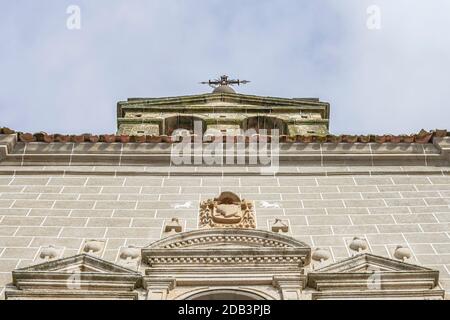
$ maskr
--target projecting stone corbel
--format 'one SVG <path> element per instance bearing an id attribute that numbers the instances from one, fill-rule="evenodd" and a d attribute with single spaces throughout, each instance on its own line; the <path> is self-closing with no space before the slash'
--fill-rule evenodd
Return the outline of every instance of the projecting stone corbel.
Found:
<path id="1" fill-rule="evenodd" d="M 147 291 L 147 300 L 167 300 L 167 297 L 170 291 L 176 287 L 176 279 L 169 277 L 165 278 L 148 276 L 143 278 L 144 287 Z"/>
<path id="2" fill-rule="evenodd" d="M 273 286 L 281 291 L 280 293 L 282 300 L 301 300 L 302 296 L 302 291 L 306 285 L 307 279 L 306 275 L 295 275 L 279 276 L 277 275 L 273 277 Z"/>

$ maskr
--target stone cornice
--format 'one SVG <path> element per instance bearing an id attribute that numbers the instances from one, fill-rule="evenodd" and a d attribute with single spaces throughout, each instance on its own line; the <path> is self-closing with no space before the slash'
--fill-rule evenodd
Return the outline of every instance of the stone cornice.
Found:
<path id="1" fill-rule="evenodd" d="M 16 142 L 13 136 L 0 136 L 0 166 L 86 166 L 112 166 L 161 167 L 170 166 L 172 143 L 68 143 Z M 387 143 L 383 144 L 371 143 L 280 143 L 279 161 L 280 166 L 313 167 L 365 167 L 388 166 L 435 166 L 444 168 L 450 166 L 450 149 L 447 145 L 450 138 L 436 140 L 436 144 L 396 143 Z M 186 173 L 194 170 L 186 169 Z M 209 144 L 204 144 L 205 148 Z M 224 166 L 230 168 L 234 166 Z"/>

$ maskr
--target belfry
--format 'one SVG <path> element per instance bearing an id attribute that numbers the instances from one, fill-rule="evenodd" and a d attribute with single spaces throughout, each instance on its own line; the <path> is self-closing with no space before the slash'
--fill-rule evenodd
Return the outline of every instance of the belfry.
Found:
<path id="1" fill-rule="evenodd" d="M 0 128 L 0 296 L 6 299 L 217 300 L 435 299 L 445 299 L 450 289 L 450 192 L 450 137 L 446 130 L 421 131 L 417 134 L 393 135 L 335 135 L 329 132 L 330 104 L 314 98 L 265 97 L 238 93 L 236 87 L 250 82 L 222 76 L 202 83 L 214 87 L 213 92 L 186 96 L 150 98 L 133 98 L 117 103 L 117 133 L 100 135 L 90 134 L 27 133 Z M 197 149 L 213 149 L 214 156 L 225 157 L 231 140 L 231 155 L 260 156 L 257 146 L 266 145 L 277 162 L 269 172 L 263 165 L 244 162 L 196 162 Z M 186 150 L 192 159 L 189 163 L 175 162 L 173 149 Z"/>

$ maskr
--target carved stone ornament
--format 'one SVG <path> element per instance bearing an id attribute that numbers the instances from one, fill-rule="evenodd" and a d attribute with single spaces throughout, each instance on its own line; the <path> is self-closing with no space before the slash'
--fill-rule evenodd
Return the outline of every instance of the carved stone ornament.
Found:
<path id="1" fill-rule="evenodd" d="M 242 200 L 236 195 L 230 192 L 224 192 L 217 198 L 203 201 L 200 206 L 200 219 L 199 221 L 200 227 L 219 228 L 232 228 L 255 229 L 256 227 L 255 217 L 252 203 L 246 200 Z"/>

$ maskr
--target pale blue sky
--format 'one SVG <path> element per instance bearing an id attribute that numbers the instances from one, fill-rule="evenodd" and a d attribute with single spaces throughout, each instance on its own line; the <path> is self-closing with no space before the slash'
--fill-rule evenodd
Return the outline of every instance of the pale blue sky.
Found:
<path id="1" fill-rule="evenodd" d="M 45 131 L 53 133 L 107 133 L 116 131 L 116 102 L 131 97 L 152 97 L 193 94 L 209 92 L 210 88 L 199 85 L 199 81 L 211 79 L 223 73 L 253 82 L 237 90 L 243 93 L 287 97 L 318 97 L 331 103 L 331 131 L 335 133 L 411 133 L 421 129 L 450 128 L 450 35 L 450 1 L 446 0 L 276 0 L 147 0 L 18 0 L 12 1 L 2 0 L 0 14 L 0 125 L 23 131 Z M 66 10 L 69 5 L 81 6 L 81 30 L 71 31 L 66 28 Z M 381 11 L 381 30 L 369 30 L 366 26 L 368 5 L 378 5 Z"/>

